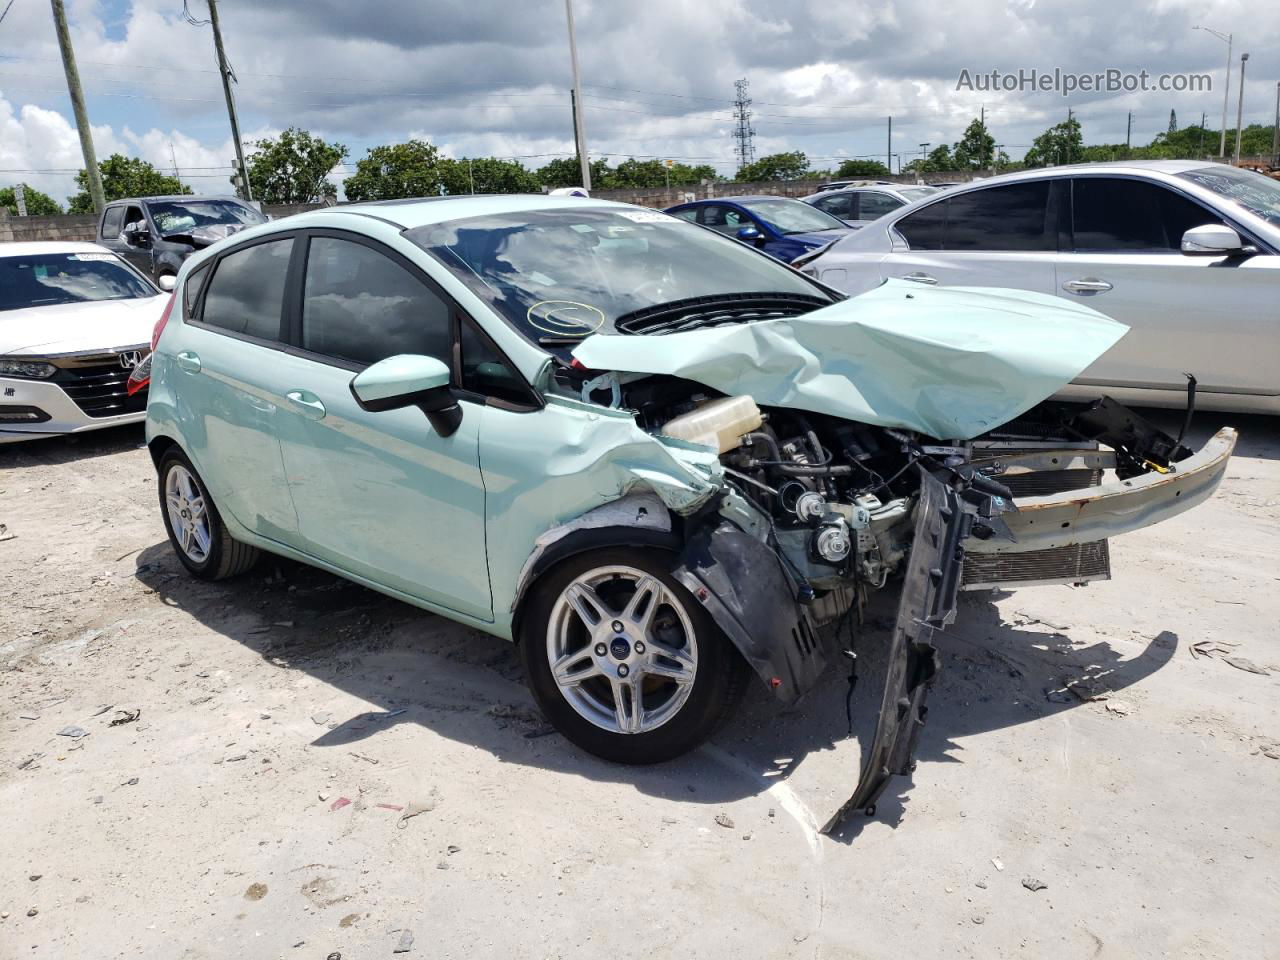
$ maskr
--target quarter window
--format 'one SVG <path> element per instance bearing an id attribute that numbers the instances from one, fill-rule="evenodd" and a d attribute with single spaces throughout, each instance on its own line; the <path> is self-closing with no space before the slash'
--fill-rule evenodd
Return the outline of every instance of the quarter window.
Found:
<path id="1" fill-rule="evenodd" d="M 366 245 L 330 237 L 315 237 L 310 241 L 302 309 L 302 347 L 309 351 L 359 364 L 371 364 L 391 356 L 407 354 L 431 355 L 447 363 L 451 360 L 450 310 L 448 304 L 398 263 Z"/>
<path id="2" fill-rule="evenodd" d="M 1179 251 L 1183 232 L 1197 226 L 1223 223 L 1220 219 L 1198 204 L 1160 185 L 1133 179 L 1083 177 L 1072 180 L 1072 203 L 1075 251 Z"/>
<path id="3" fill-rule="evenodd" d="M 994 251 L 1052 251 L 1057 249 L 1056 229 L 1051 221 L 1049 202 L 1050 183 L 1046 180 L 977 190 L 938 201 L 900 220 L 896 227 L 912 249 Z"/>
<path id="4" fill-rule="evenodd" d="M 206 324 L 237 333 L 272 341 L 281 339 L 281 321 L 287 273 L 293 245 L 292 237 L 253 245 L 227 254 L 218 261 L 205 298 L 201 320 Z"/>

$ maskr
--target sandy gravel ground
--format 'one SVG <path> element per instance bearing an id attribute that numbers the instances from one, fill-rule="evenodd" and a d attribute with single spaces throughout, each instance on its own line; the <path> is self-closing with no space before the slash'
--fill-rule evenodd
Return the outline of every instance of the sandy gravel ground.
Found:
<path id="1" fill-rule="evenodd" d="M 1197 441 L 1225 421 L 1241 426 L 1242 446 L 1216 499 L 1172 522 L 1113 542 L 1114 581 L 1085 588 L 1049 587 L 967 596 L 957 625 L 943 637 L 944 662 L 913 781 L 883 798 L 878 816 L 834 841 L 813 830 L 852 790 L 860 753 L 846 733 L 843 678 L 836 676 L 798 709 L 782 710 L 759 690 L 713 743 L 675 764 L 643 770 L 611 766 L 580 753 L 543 726 L 508 645 L 297 564 L 268 560 L 243 579 L 208 586 L 185 576 L 164 540 L 151 465 L 138 428 L 0 448 L 0 800 L 5 822 L 0 870 L 0 957 L 83 958 L 523 958 L 1280 957 L 1276 922 L 1280 877 L 1280 421 L 1202 415 Z M 880 693 L 870 681 L 858 688 L 857 725 L 865 737 Z M 884 636 L 882 610 L 862 639 L 868 654 Z"/>

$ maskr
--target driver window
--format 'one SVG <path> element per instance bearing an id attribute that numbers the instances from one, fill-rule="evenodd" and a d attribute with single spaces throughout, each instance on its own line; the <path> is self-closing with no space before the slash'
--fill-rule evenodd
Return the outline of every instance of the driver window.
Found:
<path id="1" fill-rule="evenodd" d="M 735 235 L 740 228 L 750 225 L 751 220 L 734 208 L 721 205 L 710 205 L 702 208 L 703 216 L 701 221 L 703 225 L 710 227 L 718 232 L 728 235 Z"/>
<path id="2" fill-rule="evenodd" d="M 140 207 L 135 205 L 130 205 L 127 209 L 123 221 L 123 229 L 122 233 L 134 229 L 145 229 L 147 225 L 144 215 Z"/>

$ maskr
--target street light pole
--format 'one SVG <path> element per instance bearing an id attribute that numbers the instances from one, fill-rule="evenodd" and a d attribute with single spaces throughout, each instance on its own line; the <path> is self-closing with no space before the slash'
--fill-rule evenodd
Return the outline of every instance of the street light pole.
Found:
<path id="1" fill-rule="evenodd" d="M 1280 82 L 1277 82 L 1276 112 L 1273 130 L 1273 166 L 1280 167 Z"/>
<path id="2" fill-rule="evenodd" d="M 1234 157 L 1234 164 L 1239 165 L 1241 157 L 1243 99 L 1244 93 L 1244 81 L 1245 65 L 1250 55 L 1246 52 L 1241 55 L 1240 78 L 1238 101 L 1238 110 Z"/>
<path id="3" fill-rule="evenodd" d="M 590 166 L 586 146 L 585 125 L 584 116 L 585 112 L 581 93 L 576 43 L 575 27 L 572 0 L 565 0 L 572 74 L 572 84 L 575 112 L 575 139 L 580 165 L 580 173 L 583 189 L 591 190 Z"/>
<path id="4" fill-rule="evenodd" d="M 1192 29 L 1203 30 L 1213 35 L 1227 44 L 1227 50 L 1226 69 L 1224 73 L 1224 80 L 1222 126 L 1220 137 L 1220 159 L 1225 160 L 1226 154 L 1225 149 L 1231 65 L 1232 65 L 1232 50 L 1233 34 L 1223 34 L 1211 28 L 1196 26 Z"/>

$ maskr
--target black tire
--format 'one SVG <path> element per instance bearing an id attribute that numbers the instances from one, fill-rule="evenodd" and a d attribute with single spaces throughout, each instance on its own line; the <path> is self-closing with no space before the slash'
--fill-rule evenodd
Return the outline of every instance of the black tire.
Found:
<path id="1" fill-rule="evenodd" d="M 203 481 L 185 454 L 175 446 L 164 453 L 159 463 L 157 484 L 162 518 L 172 547 L 180 562 L 197 578 L 213 581 L 227 578 L 247 572 L 257 563 L 261 553 L 257 548 L 240 542 L 231 537 Z M 173 528 L 166 499 L 167 476 L 176 465 L 185 469 L 197 487 L 204 503 L 209 527 L 209 549 L 202 559 L 194 559 L 183 549 Z"/>
<path id="2" fill-rule="evenodd" d="M 671 760 L 696 748 L 730 717 L 742 698 L 748 677 L 746 664 L 706 611 L 670 573 L 673 554 L 657 548 L 618 547 L 597 549 L 569 558 L 545 573 L 531 589 L 521 619 L 519 645 L 527 682 L 545 717 L 571 742 L 603 759 L 626 764 L 651 764 Z M 658 728 L 639 733 L 624 733 L 606 730 L 587 719 L 567 700 L 553 676 L 547 645 L 547 634 L 559 595 L 577 578 L 597 568 L 619 565 L 634 568 L 661 581 L 680 605 L 693 628 L 697 646 L 697 667 L 687 700 Z"/>

